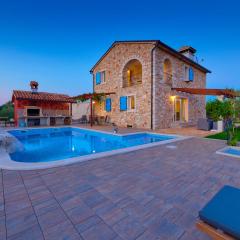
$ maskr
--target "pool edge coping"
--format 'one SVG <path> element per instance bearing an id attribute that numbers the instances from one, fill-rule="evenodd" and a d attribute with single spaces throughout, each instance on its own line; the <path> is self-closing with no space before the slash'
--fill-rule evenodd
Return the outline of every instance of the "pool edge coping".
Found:
<path id="1" fill-rule="evenodd" d="M 237 155 L 229 153 L 224 152 L 225 150 L 231 148 L 240 150 L 240 147 L 232 146 L 227 146 L 225 147 L 220 149 L 216 151 L 216 154 L 227 156 L 236 158 L 240 159 L 240 155 Z"/>
<path id="2" fill-rule="evenodd" d="M 123 136 L 127 136 L 129 135 L 146 133 L 149 134 L 165 136 L 171 136 L 176 138 L 152 143 L 134 146 L 126 148 L 113 150 L 94 154 L 90 154 L 82 156 L 70 158 L 48 162 L 38 162 L 30 163 L 13 161 L 9 155 L 6 151 L 0 151 L 1 160 L 0 161 L 0 169 L 11 170 L 37 170 L 57 167 L 69 165 L 88 161 L 111 156 L 117 155 L 148 148 L 167 144 L 187 139 L 192 138 L 191 136 L 183 136 L 172 134 L 165 134 L 146 131 L 137 132 L 133 133 L 119 134 L 114 134 L 106 131 L 89 129 L 73 126 L 73 127 L 70 126 L 66 127 L 57 127 L 60 128 L 76 128 L 89 131 L 93 131 L 111 135 Z M 37 129 L 35 128 L 26 128 L 29 129 Z M 7 129 L 5 132 L 9 134 Z M 18 128 L 16 130 L 23 130 Z M 47 128 L 52 128 L 51 126 Z M 39 129 L 41 128 L 36 128 Z"/>

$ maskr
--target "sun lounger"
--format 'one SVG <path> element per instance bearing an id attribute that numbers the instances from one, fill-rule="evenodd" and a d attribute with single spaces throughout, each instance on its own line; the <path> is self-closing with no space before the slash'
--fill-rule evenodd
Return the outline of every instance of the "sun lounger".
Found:
<path id="1" fill-rule="evenodd" d="M 199 220 L 196 225 L 199 229 L 209 235 L 212 239 L 219 240 L 227 240 L 240 239 L 240 189 L 235 188 L 230 186 L 224 186 L 206 205 L 199 213 Z"/>

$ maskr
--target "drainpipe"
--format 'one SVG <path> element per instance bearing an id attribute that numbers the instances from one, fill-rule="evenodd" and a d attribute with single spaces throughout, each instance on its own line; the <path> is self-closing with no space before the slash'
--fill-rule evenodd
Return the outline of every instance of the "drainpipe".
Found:
<path id="1" fill-rule="evenodd" d="M 93 125 L 93 116 L 94 114 L 92 97 L 90 99 L 90 122 L 91 128 Z M 92 81 L 93 87 L 92 85 L 93 91 L 94 94 L 94 75 L 93 71 L 90 71 L 90 72 L 92 75 Z"/>
<path id="2" fill-rule="evenodd" d="M 92 75 L 92 83 L 93 85 L 92 84 L 93 94 L 94 92 L 94 75 L 93 71 L 90 71 L 90 72 Z"/>
<path id="3" fill-rule="evenodd" d="M 153 66 L 154 68 L 153 63 L 153 53 L 156 48 L 157 48 L 158 44 L 159 43 L 156 43 L 151 51 L 151 128 L 153 131 Z"/>

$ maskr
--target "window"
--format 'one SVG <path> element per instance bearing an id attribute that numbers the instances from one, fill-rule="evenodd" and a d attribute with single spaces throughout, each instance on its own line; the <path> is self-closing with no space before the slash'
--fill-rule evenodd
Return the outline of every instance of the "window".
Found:
<path id="1" fill-rule="evenodd" d="M 192 67 L 185 66 L 184 69 L 184 73 L 185 77 L 184 75 L 184 81 L 189 82 L 195 81 L 194 80 L 194 71 Z"/>
<path id="2" fill-rule="evenodd" d="M 190 66 L 189 71 L 189 81 L 193 81 L 194 79 L 194 72 L 192 68 Z"/>
<path id="3" fill-rule="evenodd" d="M 130 86 L 132 82 L 132 77 L 131 70 L 127 70 L 127 84 Z"/>
<path id="4" fill-rule="evenodd" d="M 174 122 L 187 122 L 188 120 L 188 99 L 185 98 L 175 97 L 174 100 L 173 108 L 174 112 L 174 119 L 173 117 Z"/>
<path id="5" fill-rule="evenodd" d="M 132 59 L 124 66 L 123 71 L 123 80 L 122 85 L 123 87 L 127 87 L 139 84 L 143 83 L 142 82 L 142 65 L 139 60 L 135 59 Z"/>
<path id="6" fill-rule="evenodd" d="M 105 83 L 105 71 L 101 71 L 103 72 L 100 72 L 101 76 L 101 83 Z"/>
<path id="7" fill-rule="evenodd" d="M 107 112 L 111 112 L 111 98 L 106 98 L 105 103 L 105 111 Z"/>
<path id="8" fill-rule="evenodd" d="M 184 81 L 188 81 L 188 67 L 186 65 L 184 68 Z"/>
<path id="9" fill-rule="evenodd" d="M 165 59 L 163 65 L 163 75 L 164 83 L 169 84 L 167 85 L 172 85 L 172 65 L 170 60 L 169 59 Z"/>
<path id="10" fill-rule="evenodd" d="M 135 96 L 128 96 L 128 110 L 130 111 L 135 109 Z"/>
<path id="11" fill-rule="evenodd" d="M 101 84 L 105 82 L 105 71 L 100 71 L 102 72 L 97 72 L 95 78 L 96 78 L 95 83 L 96 81 L 96 85 L 97 85 Z"/>
<path id="12" fill-rule="evenodd" d="M 133 96 L 121 96 L 120 99 L 120 111 L 131 111 L 135 110 L 136 106 L 135 96 L 131 95 Z"/>

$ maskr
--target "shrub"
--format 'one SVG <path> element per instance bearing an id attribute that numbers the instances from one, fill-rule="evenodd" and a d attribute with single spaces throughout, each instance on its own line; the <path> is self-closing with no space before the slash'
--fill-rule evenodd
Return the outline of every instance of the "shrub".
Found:
<path id="1" fill-rule="evenodd" d="M 14 108 L 12 103 L 10 102 L 9 102 L 1 106 L 0 107 L 0 117 L 8 117 L 6 118 L 10 119 L 14 117 Z"/>

